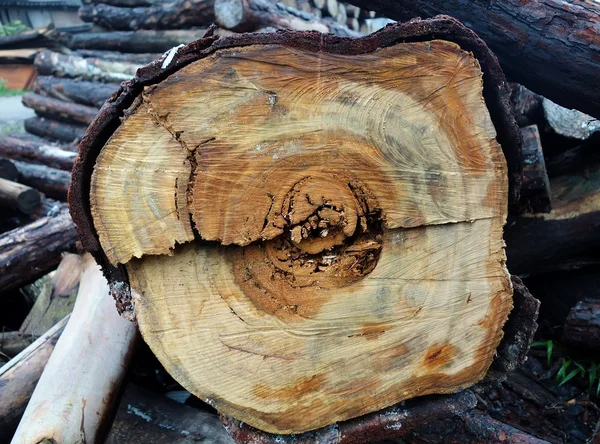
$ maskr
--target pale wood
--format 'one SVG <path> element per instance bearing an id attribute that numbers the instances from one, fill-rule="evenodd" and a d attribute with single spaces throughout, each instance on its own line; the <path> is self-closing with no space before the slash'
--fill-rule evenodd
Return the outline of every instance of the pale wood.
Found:
<path id="1" fill-rule="evenodd" d="M 25 444 L 38 443 L 46 439 L 57 444 L 81 442 L 90 443 L 101 442 L 111 410 L 118 398 L 119 390 L 132 354 L 136 331 L 135 325 L 118 316 L 114 308 L 114 303 L 108 292 L 108 285 L 99 268 L 90 255 L 83 257 L 81 281 L 77 299 L 73 313 L 47 364 L 12 440 L 14 444 L 21 443 Z"/>
<path id="2" fill-rule="evenodd" d="M 224 412 L 261 429 L 281 433 L 300 432 L 374 411 L 419 394 L 453 392 L 482 378 L 490 364 L 512 305 L 512 288 L 504 263 L 502 228 L 506 219 L 508 190 L 507 167 L 482 95 L 482 71 L 471 54 L 446 41 L 397 44 L 371 53 L 348 56 L 271 46 L 252 46 L 223 51 L 190 64 L 161 83 L 145 91 L 98 156 L 91 181 L 91 212 L 104 253 L 113 265 L 125 264 L 131 284 L 136 315 L 142 335 L 166 368 L 185 388 Z M 199 236 L 206 242 L 192 242 L 191 218 Z"/>

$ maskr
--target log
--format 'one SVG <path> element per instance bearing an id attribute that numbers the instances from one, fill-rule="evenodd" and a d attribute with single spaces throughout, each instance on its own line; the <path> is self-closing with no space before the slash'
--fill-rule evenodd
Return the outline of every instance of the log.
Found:
<path id="1" fill-rule="evenodd" d="M 68 320 L 67 316 L 24 350 L 0 368 L 0 442 L 9 442 L 15 431 L 32 394 L 48 360 Z"/>
<path id="2" fill-rule="evenodd" d="M 47 196 L 51 198 L 66 201 L 68 190 L 70 185 L 71 175 L 69 172 L 41 165 L 37 165 L 19 161 L 12 161 L 18 170 L 19 176 L 19 182 L 41 191 Z"/>
<path id="3" fill-rule="evenodd" d="M 33 86 L 33 90 L 35 93 L 62 100 L 62 101 L 78 103 L 99 109 L 110 96 L 118 89 L 117 85 L 57 78 L 50 76 L 38 76 Z M 93 53 L 97 53 L 100 51 L 89 51 Z M 131 56 L 128 54 L 122 54 L 125 56 Z"/>
<path id="4" fill-rule="evenodd" d="M 3 211 L 3 216 L 0 220 L 0 233 L 4 233 L 31 223 L 45 217 L 51 217 L 68 212 L 68 207 L 66 203 L 43 197 L 38 207 L 36 207 L 33 213 L 27 215 L 19 211 L 7 210 Z"/>
<path id="5" fill-rule="evenodd" d="M 61 77 L 79 78 L 83 80 L 95 81 L 99 81 L 107 83 L 116 83 L 128 80 L 134 76 L 136 71 L 143 65 L 126 62 L 118 62 L 92 58 L 88 59 L 72 55 L 66 55 L 48 50 L 44 50 L 37 55 L 34 63 L 39 74 Z"/>
<path id="6" fill-rule="evenodd" d="M 3 272 L 0 276 L 0 291 L 4 292 L 19 287 L 40 277 L 56 267 L 61 259 L 61 253 L 73 250 L 77 239 L 77 232 L 69 214 L 63 214 L 53 217 L 43 217 L 28 225 L 2 234 L 0 238 L 0 262 Z"/>
<path id="7" fill-rule="evenodd" d="M 32 143 L 39 145 L 45 145 L 49 144 L 48 139 L 27 132 L 17 131 L 6 132 L 7 136 L 15 138 L 24 141 Z M 62 143 L 52 142 L 52 144 L 66 151 L 78 152 L 77 146 L 72 143 Z"/>
<path id="8" fill-rule="evenodd" d="M 34 212 L 36 208 L 40 203 L 41 197 L 38 191 L 30 187 L 28 187 L 19 183 L 0 178 L 0 207 L 2 207 L 20 211 L 26 214 L 30 214 Z"/>
<path id="9" fill-rule="evenodd" d="M 571 174 L 576 174 L 590 164 L 596 164 L 600 163 L 600 150 L 597 149 L 596 143 L 591 142 L 589 143 L 583 143 L 553 156 L 546 163 L 546 169 L 549 176 L 552 177 Z"/>
<path id="10" fill-rule="evenodd" d="M 118 316 L 108 292 L 108 284 L 91 256 L 83 257 L 81 281 L 74 310 L 64 331 L 57 343 L 31 398 L 12 440 L 14 444 L 38 443 L 47 440 L 60 444 L 80 442 L 102 442 L 108 431 L 113 408 L 118 401 L 119 391 L 133 353 L 136 334 L 135 325 Z"/>
<path id="11" fill-rule="evenodd" d="M 150 392 L 132 384 L 128 384 L 120 404 L 109 434 L 105 444 L 169 443 L 174 444 L 200 443 L 213 444 L 233 444 L 234 441 L 230 438 L 216 415 L 198 410 L 178 403 L 164 396 Z"/>
<path id="12" fill-rule="evenodd" d="M 551 209 L 551 191 L 550 184 L 547 172 L 538 128 L 535 124 L 521 129 L 523 141 L 522 151 L 523 153 L 523 171 L 524 177 L 521 189 L 522 198 L 521 203 L 529 207 L 533 213 L 549 213 Z"/>
<path id="13" fill-rule="evenodd" d="M 95 49 L 126 52 L 136 53 L 163 52 L 168 50 L 181 44 L 186 44 L 203 37 L 207 29 L 190 29 L 188 30 L 166 30 L 162 31 L 148 30 L 113 32 L 91 32 L 87 33 L 73 34 L 67 37 L 65 43 L 70 49 Z"/>
<path id="14" fill-rule="evenodd" d="M 24 127 L 27 132 L 43 137 L 62 142 L 76 142 L 78 143 L 85 133 L 86 126 L 70 124 L 45 118 L 33 117 L 34 118 L 29 118 L 24 121 Z"/>
<path id="15" fill-rule="evenodd" d="M 492 2 L 485 0 L 418 0 L 414 1 L 352 0 L 352 4 L 377 11 L 386 17 L 396 20 L 409 20 L 415 17 L 431 17 L 441 14 L 448 14 L 465 23 L 483 39 L 498 58 L 503 69 L 508 77 L 564 107 L 577 109 L 600 119 L 600 91 L 594 87 L 593 79 L 600 78 L 600 47 L 594 43 L 599 39 L 600 15 L 600 4 L 588 0 L 567 2 L 560 0 L 548 0 L 523 3 L 517 0 L 499 0 Z"/>
<path id="16" fill-rule="evenodd" d="M 583 349 L 590 350 L 600 351 L 600 300 L 588 298 L 578 302 L 568 315 L 564 327 L 562 339 L 566 345 Z"/>
<path id="17" fill-rule="evenodd" d="M 138 64 L 147 64 L 162 57 L 163 53 L 125 53 L 114 51 L 84 49 L 80 49 L 72 52 L 74 55 L 86 58 L 98 58 L 113 61 L 125 61 Z M 107 98 L 110 97 L 111 93 Z"/>
<path id="18" fill-rule="evenodd" d="M 32 336 L 24 336 L 17 332 L 10 332 L 4 331 L 0 333 L 0 353 L 7 356 L 11 358 L 15 356 L 29 346 L 33 341 Z"/>
<path id="19" fill-rule="evenodd" d="M 90 5 L 83 5 L 79 10 L 79 17 L 86 22 L 93 22 L 109 30 L 123 30 L 121 31 L 144 29 L 182 29 L 200 26 L 207 26 L 214 22 L 214 0 L 177 0 L 155 6 L 130 8 L 113 6 L 101 3 Z"/>
<path id="20" fill-rule="evenodd" d="M 511 110 L 505 80 L 484 44 L 455 20 L 445 19 L 394 25 L 360 41 L 322 34 L 285 32 L 209 38 L 180 49 L 166 68 L 158 62 L 138 71 L 138 77 L 106 104 L 83 140 L 69 195 L 70 207 L 86 249 L 94 253 L 108 275 L 120 311 L 135 306 L 135 317 L 146 342 L 167 370 L 192 393 L 240 421 L 273 433 L 299 433 L 372 412 L 420 394 L 454 392 L 481 379 L 489 368 L 513 303 L 512 288 L 505 268 L 502 235 L 509 197 L 509 181 L 514 188 L 520 138 Z"/>
<path id="21" fill-rule="evenodd" d="M 542 106 L 543 97 L 539 96 L 523 86 L 522 85 L 513 83 L 511 86 L 511 101 L 513 105 L 517 122 L 520 127 L 524 127 L 544 122 L 544 114 Z"/>
<path id="22" fill-rule="evenodd" d="M 587 140 L 595 133 L 600 131 L 600 120 L 595 119 L 590 116 L 576 110 L 568 109 L 564 108 L 545 98 L 541 101 L 547 123 L 557 134 L 567 137 L 580 140 Z"/>
<path id="23" fill-rule="evenodd" d="M 73 152 L 64 150 L 58 146 L 49 144 L 42 145 L 8 136 L 0 135 L 0 155 L 10 159 L 41 164 L 54 168 L 65 170 L 71 170 L 73 166 L 77 154 Z"/>
<path id="24" fill-rule="evenodd" d="M 318 31 L 324 33 L 331 33 L 342 36 L 358 36 L 358 34 L 345 26 L 333 21 L 326 22 L 311 14 L 288 7 L 280 3 L 274 3 L 267 0 L 215 0 L 214 7 L 216 22 L 224 28 L 237 32 L 249 32 L 256 31 L 262 28 L 288 29 L 300 31 Z"/>
<path id="25" fill-rule="evenodd" d="M 91 4 L 102 3 L 114 6 L 125 7 L 151 6 L 159 6 L 164 4 L 166 0 L 102 0 L 101 2 L 96 0 L 83 0 L 82 3 L 85 4 Z"/>
<path id="26" fill-rule="evenodd" d="M 13 162 L 8 159 L 0 158 L 0 178 L 2 178 L 11 181 L 17 181 L 19 176 L 19 172 L 17 168 Z"/>
<path id="27" fill-rule="evenodd" d="M 54 118 L 65 121 L 85 124 L 89 124 L 96 116 L 98 109 L 80 104 L 68 102 L 58 99 L 51 98 L 41 95 L 33 93 L 28 93 L 23 96 L 23 104 L 28 107 L 34 109 L 38 115 Z"/>

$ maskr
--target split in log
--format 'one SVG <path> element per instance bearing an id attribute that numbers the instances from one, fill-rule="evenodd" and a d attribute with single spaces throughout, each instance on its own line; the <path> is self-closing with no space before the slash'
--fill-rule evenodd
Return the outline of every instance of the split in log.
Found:
<path id="1" fill-rule="evenodd" d="M 576 304 L 571 311 L 566 320 L 562 338 L 564 343 L 570 346 L 591 350 L 600 351 L 600 300 L 590 299 L 584 299 Z"/>
<path id="2" fill-rule="evenodd" d="M 126 52 L 136 53 L 163 52 L 168 50 L 181 44 L 186 44 L 203 37 L 207 29 L 190 29 L 188 30 L 168 30 L 162 31 L 146 30 L 114 32 L 96 32 L 73 34 L 66 39 L 65 44 L 72 49 L 95 49 Z"/>
<path id="3" fill-rule="evenodd" d="M 79 289 L 74 309 L 69 321 L 56 345 L 17 428 L 12 443 L 17 444 L 39 443 L 46 439 L 56 443 L 102 442 L 118 399 L 120 388 L 133 352 L 136 335 L 135 325 L 119 317 L 109 296 L 107 282 L 91 256 L 87 255 L 82 258 L 82 271 Z"/>
<path id="4" fill-rule="evenodd" d="M 136 7 L 132 8 L 118 7 L 100 3 L 89 5 L 83 5 L 79 10 L 79 16 L 83 21 L 95 23 L 107 29 L 125 31 L 129 30 L 148 29 L 152 30 L 159 29 L 182 29 L 200 26 L 208 26 L 214 22 L 214 0 L 176 0 L 160 5 L 145 7 Z"/>
<path id="5" fill-rule="evenodd" d="M 512 302 L 512 288 L 504 263 L 502 231 L 506 216 L 510 181 L 515 188 L 518 155 L 520 136 L 512 115 L 505 79 L 483 42 L 456 21 L 446 18 L 395 25 L 361 41 L 320 34 L 284 32 L 205 39 L 180 50 L 166 70 L 158 62 L 138 71 L 139 77 L 105 105 L 83 140 L 68 199 L 85 247 L 97 256 L 111 280 L 119 308 L 126 308 L 130 282 L 136 319 L 144 338 L 161 362 L 184 387 L 222 411 L 265 430 L 280 433 L 301 432 L 377 410 L 416 395 L 453 392 L 482 378 L 490 365 Z M 203 241 L 195 242 L 190 217 Z M 503 141 L 508 165 L 496 136 Z"/>
<path id="6" fill-rule="evenodd" d="M 551 193 L 550 184 L 545 164 L 544 155 L 537 126 L 531 125 L 521 129 L 523 141 L 522 151 L 523 153 L 523 172 L 524 176 L 521 191 L 521 202 L 531 208 L 534 213 L 548 213 L 551 209 Z"/>
<path id="7" fill-rule="evenodd" d="M 19 161 L 12 161 L 18 170 L 19 176 L 19 182 L 41 191 L 47 196 L 51 198 L 66 201 L 68 190 L 70 185 L 71 175 L 69 172 L 41 165 L 37 165 Z"/>
<path id="8" fill-rule="evenodd" d="M 57 146 L 49 144 L 45 145 L 39 145 L 35 143 L 13 137 L 0 135 L 0 155 L 10 159 L 18 160 L 45 165 L 62 170 L 71 170 L 73 166 L 77 154 L 73 152 L 64 150 Z"/>
<path id="9" fill-rule="evenodd" d="M 68 320 L 67 316 L 11 360 L 0 369 L 0 442 L 10 442 L 26 407 L 48 360 Z"/>
<path id="10" fill-rule="evenodd" d="M 180 404 L 164 396 L 155 394 L 130 384 L 126 388 L 110 432 L 105 444 L 166 443 L 173 444 L 203 443 L 210 444 L 233 444 L 233 440 L 229 436 L 221 424 L 217 415 L 200 411 L 196 409 Z"/>
<path id="11" fill-rule="evenodd" d="M 40 203 L 41 197 L 38 191 L 32 188 L 19 183 L 0 178 L 0 207 L 21 211 L 25 214 L 30 214 L 34 212 L 36 208 Z"/>
<path id="12" fill-rule="evenodd" d="M 45 217 L 23 227 L 4 233 L 0 237 L 0 267 L 3 271 L 0 275 L 0 291 L 5 291 L 19 287 L 40 277 L 55 268 L 60 262 L 62 252 L 73 250 L 77 239 L 77 232 L 69 214 L 63 214 L 55 217 Z"/>
<path id="13" fill-rule="evenodd" d="M 576 110 L 564 108 L 545 98 L 542 102 L 545 117 L 548 124 L 557 134 L 574 139 L 585 140 L 589 138 L 594 133 L 600 131 L 600 120 L 595 119 L 590 116 Z"/>
<path id="14" fill-rule="evenodd" d="M 374 0 L 351 0 L 352 4 L 377 11 L 394 20 L 409 20 L 415 17 L 433 17 L 440 14 L 448 14 L 468 24 L 493 50 L 507 76 L 536 92 L 567 108 L 574 108 L 600 119 L 600 89 L 595 86 L 595 80 L 600 78 L 600 46 L 596 44 L 599 38 L 600 20 L 600 4 L 592 1 L 566 2 L 562 0 L 551 0 L 524 2 L 513 0 L 428 0 L 402 1 Z"/>
<path id="15" fill-rule="evenodd" d="M 36 111 L 37 115 L 54 118 L 65 121 L 85 124 L 89 124 L 96 116 L 98 109 L 80 104 L 68 102 L 58 99 L 51 98 L 41 95 L 33 93 L 28 93 L 23 96 L 23 104 L 28 107 Z"/>
<path id="16" fill-rule="evenodd" d="M 35 65 L 39 74 L 61 77 L 79 78 L 84 80 L 97 81 L 101 81 L 107 83 L 118 83 L 133 78 L 137 69 L 143 65 L 125 62 L 118 62 L 92 58 L 88 59 L 72 55 L 66 55 L 48 50 L 44 50 L 37 55 L 35 61 Z"/>
<path id="17" fill-rule="evenodd" d="M 71 313 L 76 299 L 81 273 L 81 258 L 78 254 L 65 253 L 56 271 L 52 273 L 52 277 L 47 279 L 42 278 L 43 282 L 39 287 L 39 292 L 32 308 L 20 328 L 19 332 L 26 337 L 38 337 L 63 318 Z"/>
<path id="18" fill-rule="evenodd" d="M 72 52 L 73 55 L 86 58 L 98 58 L 111 61 L 124 61 L 137 64 L 147 64 L 162 57 L 163 53 L 125 53 L 114 51 L 100 50 L 80 49 Z M 107 98 L 110 97 L 111 93 Z"/>
<path id="19" fill-rule="evenodd" d="M 2 178 L 11 181 L 18 181 L 19 173 L 18 169 L 12 161 L 4 158 L 0 158 L 0 178 Z"/>
<path id="20" fill-rule="evenodd" d="M 270 27 L 277 29 L 289 29 L 299 31 L 318 31 L 324 33 L 331 33 L 342 36 L 359 36 L 359 34 L 342 25 L 335 22 L 324 22 L 313 15 L 269 0 L 215 0 L 214 7 L 216 22 L 224 28 L 238 32 L 248 32 Z"/>
<path id="21" fill-rule="evenodd" d="M 33 87 L 34 92 L 68 102 L 73 102 L 94 107 L 99 109 L 111 96 L 118 88 L 118 85 L 74 80 L 70 79 L 62 79 L 50 76 L 38 76 Z"/>
<path id="22" fill-rule="evenodd" d="M 42 137 L 63 142 L 78 142 L 83 136 L 85 134 L 86 126 L 70 124 L 49 119 L 35 117 L 24 120 L 24 126 L 25 130 L 30 133 Z"/>

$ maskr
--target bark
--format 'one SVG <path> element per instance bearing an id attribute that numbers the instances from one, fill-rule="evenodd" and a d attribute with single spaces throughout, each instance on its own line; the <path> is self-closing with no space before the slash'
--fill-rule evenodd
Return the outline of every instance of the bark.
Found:
<path id="1" fill-rule="evenodd" d="M 328 22 L 319 19 L 314 15 L 291 8 L 279 3 L 273 3 L 266 0 L 216 0 L 214 6 L 216 21 L 221 27 L 238 32 L 247 32 L 256 31 L 262 28 L 288 29 L 300 31 L 312 30 L 324 33 L 331 33 L 342 36 L 358 36 L 359 34 L 342 25 L 332 21 Z"/>
<path id="2" fill-rule="evenodd" d="M 590 350 L 600 351 L 600 300 L 594 299 L 584 299 L 576 304 L 571 311 L 566 320 L 562 338 L 564 343 L 570 346 Z"/>
<path id="3" fill-rule="evenodd" d="M 523 170 L 524 178 L 521 189 L 522 197 L 521 204 L 527 205 L 534 213 L 548 213 L 551 209 L 551 193 L 550 184 L 547 172 L 538 129 L 536 125 L 531 125 L 521 129 L 523 140 Z"/>
<path id="4" fill-rule="evenodd" d="M 66 55 L 48 50 L 44 50 L 37 55 L 35 61 L 35 65 L 39 74 L 61 77 L 79 78 L 83 80 L 95 81 L 99 81 L 107 83 L 118 83 L 122 81 L 128 80 L 134 76 L 137 69 L 143 65 L 126 62 L 117 62 L 100 59 L 88 59 L 72 55 Z"/>
<path id="5" fill-rule="evenodd" d="M 63 142 L 79 142 L 85 133 L 86 127 L 85 125 L 78 125 L 65 123 L 50 119 L 35 117 L 24 120 L 24 126 L 26 131 L 41 137 Z"/>
<path id="6" fill-rule="evenodd" d="M 162 31 L 148 30 L 113 32 L 95 32 L 74 34 L 69 36 L 65 42 L 68 47 L 72 49 L 91 49 L 138 53 L 143 53 L 164 52 L 181 44 L 186 44 L 203 37 L 207 29 L 190 29 L 188 30 L 168 30 Z"/>
<path id="7" fill-rule="evenodd" d="M 22 415 L 50 356 L 68 320 L 67 316 L 0 369 L 0 442 L 10 442 Z"/>
<path id="8" fill-rule="evenodd" d="M 125 53 L 114 51 L 84 49 L 72 51 L 74 55 L 86 58 L 98 58 L 111 61 L 118 61 L 122 62 L 124 61 L 139 64 L 147 64 L 162 57 L 163 53 Z M 111 94 L 106 98 L 110 97 Z"/>
<path id="9" fill-rule="evenodd" d="M 68 79 L 62 79 L 50 76 L 38 76 L 33 86 L 33 91 L 39 94 L 69 102 L 73 102 L 78 103 L 99 109 L 111 96 L 119 87 L 114 84 L 107 84 L 95 82 L 80 81 Z M 93 53 L 100 51 L 90 51 Z M 131 56 L 123 54 L 126 57 Z"/>
<path id="10" fill-rule="evenodd" d="M 233 442 L 221 424 L 217 415 L 200 411 L 176 402 L 164 396 L 153 393 L 129 383 L 126 388 L 110 432 L 105 444 L 169 443 L 174 444 L 196 443 L 217 444 L 232 444 Z"/>
<path id="11" fill-rule="evenodd" d="M 166 0 L 105 0 L 101 1 L 93 0 L 85 0 L 81 2 L 86 5 L 91 4 L 96 4 L 101 3 L 114 6 L 123 7 L 128 7 L 151 6 L 159 6 L 164 4 Z"/>
<path id="12" fill-rule="evenodd" d="M 542 102 L 543 98 L 521 85 L 512 83 L 511 86 L 511 101 L 515 111 L 515 115 L 518 125 L 522 127 L 536 124 L 543 121 L 544 115 L 542 107 Z"/>
<path id="13" fill-rule="evenodd" d="M 49 25 L 34 29 L 27 30 L 13 35 L 0 37 L 0 48 L 36 48 L 47 46 L 56 36 L 56 30 L 54 29 L 54 25 L 50 24 Z"/>
<path id="14" fill-rule="evenodd" d="M 27 215 L 19 211 L 5 210 L 1 219 L 0 217 L 0 233 L 4 233 L 37 221 L 41 218 L 58 216 L 57 215 L 69 212 L 66 203 L 43 197 L 40 203 L 33 213 Z"/>
<path id="15" fill-rule="evenodd" d="M 30 345 L 33 341 L 32 336 L 28 335 L 23 335 L 18 332 L 12 332 L 4 331 L 0 333 L 0 352 L 10 357 L 10 358 L 14 357 Z"/>
<path id="16" fill-rule="evenodd" d="M 0 158 L 0 178 L 2 178 L 11 181 L 17 181 L 18 177 L 19 177 L 19 173 L 14 163 L 8 159 Z"/>
<path id="17" fill-rule="evenodd" d="M 546 168 L 549 176 L 552 177 L 571 174 L 576 174 L 590 164 L 596 164 L 600 163 L 600 150 L 597 149 L 597 144 L 590 141 L 589 143 L 583 143 L 560 153 L 550 158 L 546 163 Z"/>
<path id="18" fill-rule="evenodd" d="M 600 131 L 600 121 L 590 116 L 576 110 L 567 109 L 560 106 L 545 98 L 542 102 L 545 117 L 548 124 L 558 135 L 580 140 L 587 140 L 596 132 Z"/>
<path id="19" fill-rule="evenodd" d="M 47 438 L 58 444 L 65 444 L 77 442 L 102 442 L 108 431 L 113 409 L 118 401 L 120 388 L 133 352 L 136 335 L 135 325 L 119 317 L 108 294 L 108 284 L 91 256 L 83 257 L 81 280 L 73 313 L 48 362 L 22 417 L 12 442 L 16 444 L 37 443 Z"/>
<path id="20" fill-rule="evenodd" d="M 209 26 L 214 20 L 214 0 L 177 0 L 173 2 L 155 6 L 127 8 L 98 3 L 93 5 L 83 5 L 79 10 L 79 17 L 86 22 L 93 22 L 105 28 L 115 30 L 162 29 L 183 29 L 198 26 Z"/>
<path id="21" fill-rule="evenodd" d="M 22 140 L 12 137 L 0 135 L 0 154 L 6 158 L 41 164 L 54 168 L 70 171 L 72 168 L 77 154 L 73 152 L 64 150 L 54 145 L 38 145 L 32 142 Z"/>
<path id="22" fill-rule="evenodd" d="M 51 198 L 66 201 L 71 178 L 71 174 L 66 171 L 53 168 L 42 165 L 37 165 L 19 161 L 13 161 L 19 173 L 19 182 L 41 191 L 47 196 Z"/>
<path id="23" fill-rule="evenodd" d="M 47 217 L 41 218 L 23 227 L 4 233 L 0 237 L 0 263 L 4 272 L 0 275 L 0 289 L 4 292 L 31 282 L 55 268 L 59 263 L 63 252 L 73 250 L 77 239 L 77 232 L 69 214 L 63 214 L 53 217 Z"/>
<path id="24" fill-rule="evenodd" d="M 558 0 L 546 0 L 524 3 L 518 0 L 502 0 L 491 2 L 484 0 L 420 0 L 414 1 L 366 0 L 354 0 L 350 3 L 362 7 L 372 9 L 392 19 L 401 21 L 419 17 L 431 17 L 441 14 L 448 14 L 465 23 L 482 38 L 497 56 L 503 69 L 509 78 L 567 108 L 574 108 L 600 119 L 600 90 L 594 87 L 593 79 L 600 78 L 600 47 L 597 43 L 600 24 L 600 4 L 587 0 L 576 0 L 569 2 Z"/>
<path id="25" fill-rule="evenodd" d="M 26 214 L 30 214 L 34 212 L 36 208 L 40 203 L 41 197 L 37 190 L 15 182 L 0 178 L 0 207 L 2 207 L 20 211 Z"/>
<path id="26" fill-rule="evenodd" d="M 33 93 L 28 93 L 23 96 L 23 104 L 28 107 L 34 109 L 38 115 L 55 118 L 69 122 L 88 124 L 94 119 L 97 113 L 98 109 L 96 108 L 47 97 Z"/>

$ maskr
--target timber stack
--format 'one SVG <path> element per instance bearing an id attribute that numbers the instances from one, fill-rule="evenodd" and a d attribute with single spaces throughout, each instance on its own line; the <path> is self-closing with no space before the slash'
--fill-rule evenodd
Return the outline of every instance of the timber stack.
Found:
<path id="1" fill-rule="evenodd" d="M 23 102 L 38 114 L 26 123 L 27 133 L 0 135 L 0 360 L 0 438 L 0 442 L 88 442 L 349 443 L 401 440 L 405 442 L 512 442 L 541 443 L 591 439 L 599 431 L 598 378 L 587 371 L 600 347 L 600 249 L 600 111 L 592 94 L 565 97 L 553 90 L 564 80 L 554 71 L 538 85 L 503 51 L 491 52 L 505 30 L 498 26 L 490 37 L 478 10 L 468 24 L 482 39 L 450 16 L 413 19 L 443 13 L 445 2 L 419 2 L 401 9 L 385 1 L 290 0 L 278 3 L 265 0 L 87 0 L 81 8 L 80 18 L 92 24 L 91 31 L 59 36 L 62 47 L 39 52 L 35 62 L 39 75 Z M 373 32 L 392 20 L 405 20 L 359 40 L 349 39 Z M 554 382 L 557 371 L 572 375 L 560 387 Z M 550 340 L 569 348 L 563 355 L 559 346 L 540 350 Z M 545 47 L 539 57 L 552 58 L 556 47 Z M 556 9 L 563 19 L 574 12 Z"/>

